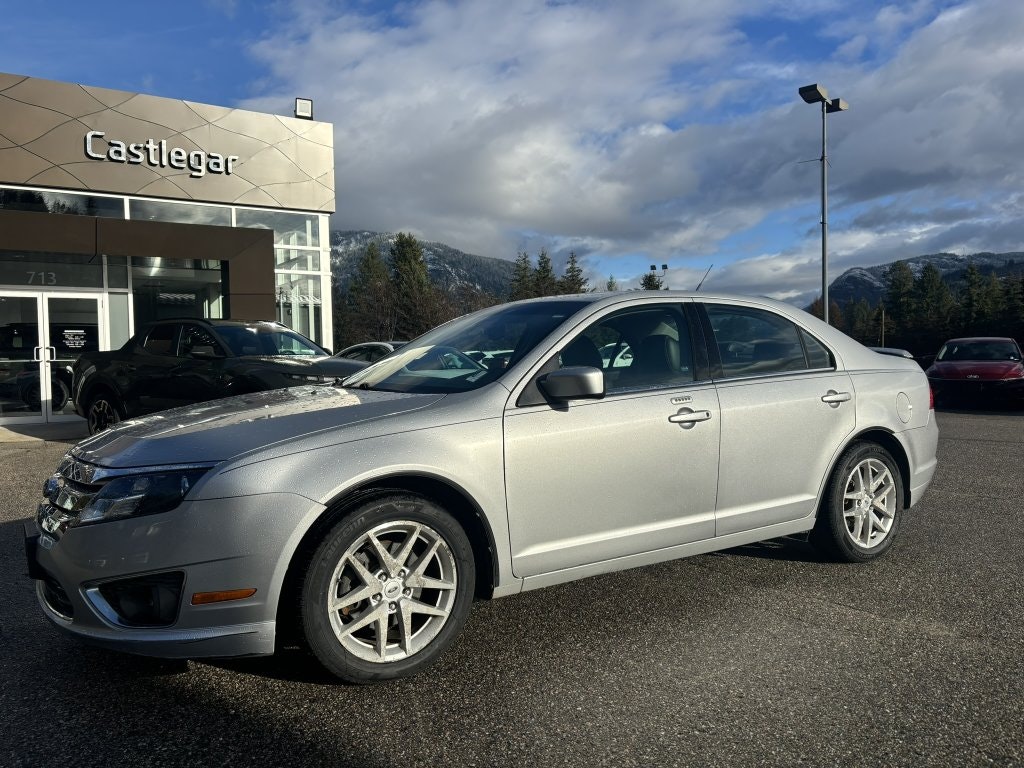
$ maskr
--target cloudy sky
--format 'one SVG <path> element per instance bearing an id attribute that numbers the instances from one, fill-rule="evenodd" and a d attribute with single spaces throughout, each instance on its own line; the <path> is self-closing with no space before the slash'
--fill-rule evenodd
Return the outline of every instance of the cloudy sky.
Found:
<path id="1" fill-rule="evenodd" d="M 513 259 L 519 250 L 577 251 L 595 284 L 613 275 L 624 285 L 634 284 L 650 264 L 669 264 L 668 284 L 687 289 L 714 263 L 706 286 L 807 302 L 820 292 L 820 112 L 799 100 L 797 87 L 818 81 L 850 103 L 850 111 L 829 117 L 830 273 L 926 253 L 1024 250 L 1022 175 L 1024 127 L 1024 3 L 1019 0 L 911 0 L 893 3 L 840 0 L 549 0 L 483 0 L 380 3 L 369 0 L 198 0 L 156 5 L 112 0 L 101 5 L 65 2 L 11 4 L 0 21 L 0 71 L 290 114 L 294 96 L 314 98 L 316 117 L 335 124 L 337 206 L 334 228 L 408 232 L 478 254 Z"/>

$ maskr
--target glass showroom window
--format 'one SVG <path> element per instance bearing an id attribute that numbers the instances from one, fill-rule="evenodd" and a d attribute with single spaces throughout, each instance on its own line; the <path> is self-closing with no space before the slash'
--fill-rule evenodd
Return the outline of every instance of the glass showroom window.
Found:
<path id="1" fill-rule="evenodd" d="M 129 202 L 129 211 L 131 220 L 158 221 L 176 223 L 231 226 L 231 209 L 226 206 L 219 206 L 132 199 Z"/>
<path id="2" fill-rule="evenodd" d="M 224 284 L 221 261 L 217 260 L 146 258 L 134 257 L 132 261 L 132 287 L 135 327 L 139 329 L 143 323 L 155 320 L 177 317 L 223 318 L 223 304 Z"/>
<path id="3" fill-rule="evenodd" d="M 323 344 L 322 320 L 321 275 L 312 275 L 277 273 L 276 278 L 276 289 L 277 320 L 292 329 L 306 336 L 319 344 Z"/>
<path id="4" fill-rule="evenodd" d="M 274 241 L 276 245 L 320 248 L 319 216 L 315 214 L 280 212 L 239 208 L 236 211 L 236 226 L 253 228 L 272 229 L 274 233 Z"/>
<path id="5" fill-rule="evenodd" d="M 0 188 L 0 209 L 18 210 L 62 214 L 91 216 L 124 219 L 124 205 L 123 198 L 83 194 L 4 188 Z"/>

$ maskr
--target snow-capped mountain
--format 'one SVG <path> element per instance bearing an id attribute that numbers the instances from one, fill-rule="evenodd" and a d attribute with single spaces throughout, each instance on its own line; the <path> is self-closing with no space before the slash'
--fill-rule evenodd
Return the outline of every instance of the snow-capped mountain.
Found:
<path id="1" fill-rule="evenodd" d="M 462 285 L 468 285 L 502 298 L 507 294 L 511 280 L 513 263 L 507 260 L 469 254 L 442 243 L 419 240 L 431 280 L 442 289 L 450 291 Z M 368 244 L 376 242 L 383 257 L 387 259 L 391 247 L 397 237 L 396 233 L 382 233 L 366 231 L 344 231 L 332 230 L 331 235 L 331 260 L 335 284 L 342 289 L 346 288 L 354 275 L 358 261 Z"/>
<path id="2" fill-rule="evenodd" d="M 918 256 L 904 260 L 916 278 L 928 264 L 934 265 L 954 290 L 962 282 L 965 271 L 970 263 L 974 263 L 983 274 L 993 273 L 1002 276 L 1024 272 L 1024 253 L 1016 252 L 996 254 L 984 252 L 966 255 L 945 253 Z M 878 303 L 885 294 L 885 275 L 890 263 L 871 267 L 858 267 L 847 270 L 830 284 L 829 292 L 830 300 L 842 306 L 851 300 L 857 303 L 863 298 L 873 305 Z"/>

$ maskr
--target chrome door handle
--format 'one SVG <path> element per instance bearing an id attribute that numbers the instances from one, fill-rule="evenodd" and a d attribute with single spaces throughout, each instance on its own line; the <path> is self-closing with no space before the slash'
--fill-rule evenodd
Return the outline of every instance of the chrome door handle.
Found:
<path id="1" fill-rule="evenodd" d="M 837 392 L 834 390 L 829 390 L 826 394 L 821 397 L 821 401 L 828 404 L 838 406 L 838 404 L 851 400 L 852 396 L 849 392 Z"/>
<path id="2" fill-rule="evenodd" d="M 711 412 L 707 410 L 699 411 L 694 411 L 685 407 L 677 413 L 668 417 L 668 422 L 679 424 L 685 429 L 693 428 L 699 422 L 706 421 L 711 418 Z"/>
<path id="3" fill-rule="evenodd" d="M 33 355 L 32 362 L 40 362 L 44 359 L 41 354 L 43 347 L 39 346 L 33 347 Z"/>

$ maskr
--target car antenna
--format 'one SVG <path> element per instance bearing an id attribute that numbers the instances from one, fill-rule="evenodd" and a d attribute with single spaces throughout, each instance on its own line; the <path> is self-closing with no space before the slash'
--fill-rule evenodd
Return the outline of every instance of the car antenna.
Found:
<path id="1" fill-rule="evenodd" d="M 712 263 L 706 271 L 700 281 L 695 288 L 695 292 L 699 292 L 703 283 L 707 277 L 714 265 Z"/>

